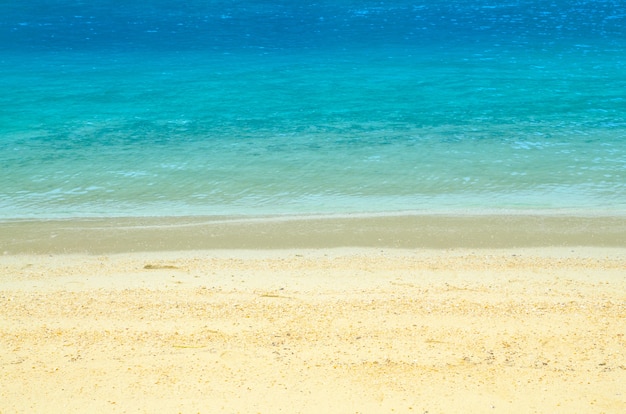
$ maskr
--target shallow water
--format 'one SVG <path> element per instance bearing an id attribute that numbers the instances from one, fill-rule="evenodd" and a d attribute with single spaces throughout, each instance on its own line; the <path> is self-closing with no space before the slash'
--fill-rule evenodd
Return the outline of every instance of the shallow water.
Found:
<path id="1" fill-rule="evenodd" d="M 558 2 L 518 1 L 503 5 L 488 1 L 406 2 L 323 1 L 309 6 L 287 1 L 191 2 L 174 6 L 169 2 L 147 1 L 130 5 L 99 1 L 100 6 L 61 0 L 0 6 L 0 218 L 34 218 L 112 216 L 309 214 L 313 213 L 534 211 L 626 214 L 626 15 L 620 1 Z"/>

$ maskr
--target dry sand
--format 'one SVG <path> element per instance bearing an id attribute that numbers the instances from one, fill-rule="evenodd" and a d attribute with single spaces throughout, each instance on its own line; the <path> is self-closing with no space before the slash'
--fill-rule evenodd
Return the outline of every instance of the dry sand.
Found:
<path id="1" fill-rule="evenodd" d="M 86 412 L 251 413 L 622 413 L 626 412 L 626 248 L 569 248 L 454 249 L 395 249 L 381 248 L 265 250 L 217 250 L 138 253 L 47 255 L 6 254 L 0 257 L 0 413 L 82 413 Z"/>

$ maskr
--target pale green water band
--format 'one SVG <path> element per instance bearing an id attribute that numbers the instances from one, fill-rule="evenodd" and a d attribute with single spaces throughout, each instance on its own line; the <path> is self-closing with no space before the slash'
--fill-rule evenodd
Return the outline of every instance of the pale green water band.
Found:
<path id="1" fill-rule="evenodd" d="M 492 248 L 565 246 L 626 247 L 626 217 L 604 217 L 500 215 L 456 216 L 430 215 L 412 215 L 408 216 L 311 217 L 242 219 L 228 218 L 186 217 L 117 218 L 32 221 L 8 221 L 0 223 L 0 254 L 37 253 L 89 253 L 94 254 L 142 251 L 159 251 L 225 249 L 331 248 L 336 247 L 451 248 Z"/>

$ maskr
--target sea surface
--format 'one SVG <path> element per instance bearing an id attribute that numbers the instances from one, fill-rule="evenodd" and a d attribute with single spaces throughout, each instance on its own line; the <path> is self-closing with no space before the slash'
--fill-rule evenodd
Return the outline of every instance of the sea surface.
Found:
<path id="1" fill-rule="evenodd" d="M 198 1 L 29 0 L 0 2 L 0 219 L 143 216 L 342 214 L 529 212 L 626 215 L 626 1 L 618 0 L 403 0 L 391 1 L 321 0 L 314 2 L 284 0 Z"/>

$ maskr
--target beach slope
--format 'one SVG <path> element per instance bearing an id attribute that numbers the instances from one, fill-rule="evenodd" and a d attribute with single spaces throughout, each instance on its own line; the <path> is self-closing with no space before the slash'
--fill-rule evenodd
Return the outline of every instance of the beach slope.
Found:
<path id="1" fill-rule="evenodd" d="M 626 411 L 626 250 L 622 247 L 566 247 L 538 248 L 526 247 L 499 249 L 475 248 L 435 249 L 343 248 L 249 250 L 201 250 L 92 254 L 7 254 L 0 258 L 0 413 L 146 412 L 273 412 L 332 413 L 360 412 L 447 413 L 453 412 L 552 413 L 590 412 L 621 413 Z"/>

